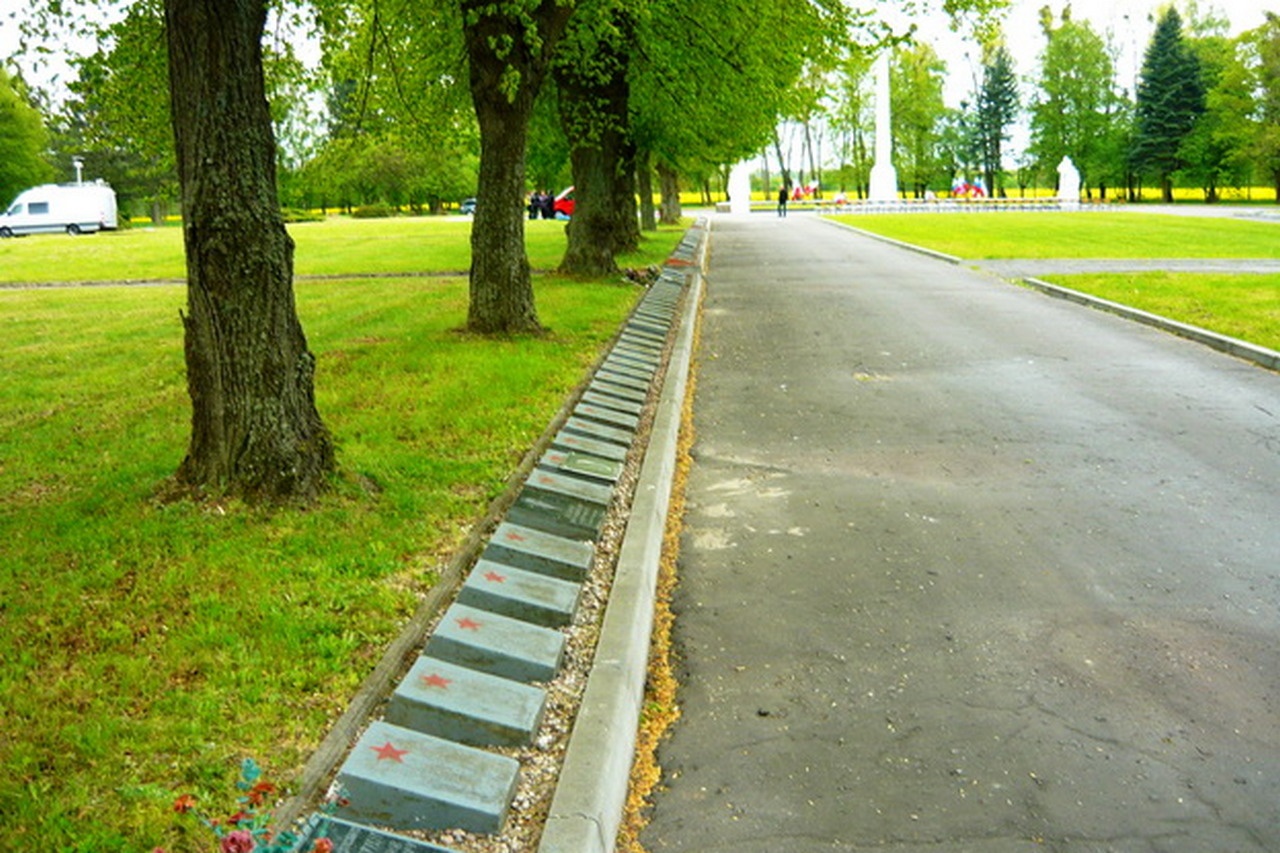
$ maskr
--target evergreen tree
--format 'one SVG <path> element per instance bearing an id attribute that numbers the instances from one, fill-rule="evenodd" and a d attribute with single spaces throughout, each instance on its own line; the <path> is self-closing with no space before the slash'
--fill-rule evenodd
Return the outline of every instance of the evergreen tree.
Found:
<path id="1" fill-rule="evenodd" d="M 1171 6 L 1161 17 L 1145 54 L 1136 100 L 1136 135 L 1130 155 L 1133 167 L 1139 173 L 1156 176 L 1162 188 L 1162 198 L 1167 204 L 1173 201 L 1172 175 L 1185 164 L 1180 151 L 1182 143 L 1205 110 L 1205 93 L 1197 57 L 1183 39 L 1181 18 Z"/>
<path id="2" fill-rule="evenodd" d="M 1019 93 L 1012 59 L 1006 47 L 1002 45 L 995 49 L 983 64 L 983 75 L 980 89 L 976 96 L 976 129 L 986 185 L 993 197 L 1005 195 L 1002 177 L 1002 146 L 1009 138 L 1008 129 L 1015 119 L 1019 110 Z"/>

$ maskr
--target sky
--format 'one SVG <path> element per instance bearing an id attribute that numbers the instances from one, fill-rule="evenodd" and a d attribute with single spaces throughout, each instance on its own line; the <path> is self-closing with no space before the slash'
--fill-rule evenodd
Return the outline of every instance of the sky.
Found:
<path id="1" fill-rule="evenodd" d="M 1035 71 L 1038 55 L 1045 45 L 1039 24 L 1039 9 L 1048 4 L 1058 20 L 1064 6 L 1070 5 L 1073 19 L 1086 19 L 1103 38 L 1110 38 L 1120 51 L 1117 66 L 1120 84 L 1131 91 L 1141 66 L 1142 57 L 1154 29 L 1156 14 L 1169 0 L 1013 0 L 1005 18 L 1006 40 L 1020 78 L 1026 78 Z M 961 101 L 971 100 L 978 71 L 976 45 L 949 29 L 944 15 L 939 14 L 915 20 L 920 38 L 931 43 L 948 65 L 948 79 L 944 97 L 948 106 L 958 107 Z M 1202 10 L 1211 10 L 1230 21 L 1229 35 L 1233 36 L 1263 24 L 1265 9 L 1280 13 L 1280 0 L 1195 0 Z M 18 46 L 17 22 L 33 0 L 0 0 L 0 58 L 9 56 Z M 67 66 L 52 56 L 50 70 L 39 76 L 43 83 L 52 72 L 66 76 Z M 896 0 L 880 0 L 882 7 L 891 9 L 897 5 Z M 1185 13 L 1189 0 L 1176 0 L 1178 8 Z M 1014 148 L 1021 147 L 1015 133 Z M 1024 99 L 1029 86 L 1023 85 Z M 92 46 L 76 45 L 82 50 Z"/>
<path id="2" fill-rule="evenodd" d="M 1039 23 L 1039 10 L 1047 4 L 1052 9 L 1055 20 L 1059 20 L 1064 6 L 1070 6 L 1073 20 L 1088 20 L 1095 31 L 1105 39 L 1109 37 L 1120 50 L 1117 71 L 1120 84 L 1131 91 L 1141 67 L 1142 57 L 1153 33 L 1157 15 L 1169 0 L 1013 0 L 1006 17 L 1005 32 L 1018 76 L 1027 77 L 1036 70 L 1038 56 L 1046 44 Z M 949 78 L 945 96 L 948 106 L 956 107 L 964 99 L 971 100 L 975 74 L 965 53 L 977 58 L 977 46 L 948 31 L 942 15 L 919 22 L 921 39 L 932 43 L 942 58 L 948 62 Z M 1201 11 L 1212 11 L 1230 21 L 1229 35 L 1234 36 L 1261 25 L 1264 21 L 1264 8 L 1280 14 L 1280 0 L 1198 0 Z M 1179 0 L 1176 5 L 1186 20 L 1187 0 Z"/>

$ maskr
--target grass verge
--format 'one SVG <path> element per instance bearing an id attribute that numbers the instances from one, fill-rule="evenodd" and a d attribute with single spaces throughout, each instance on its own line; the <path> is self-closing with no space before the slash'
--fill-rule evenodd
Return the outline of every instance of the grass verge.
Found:
<path id="1" fill-rule="evenodd" d="M 962 258 L 974 260 L 1016 258 L 1280 258 L 1280 226 L 1274 223 L 1239 219 L 1164 215 L 1119 211 L 1092 211 L 1073 213 L 1035 212 L 839 215 L 831 218 L 849 225 Z"/>
<path id="2" fill-rule="evenodd" d="M 0 617 L 0 820 L 7 848 L 68 851 L 198 851 L 210 846 L 201 828 L 169 811 L 176 793 L 193 791 L 216 813 L 234 802 L 233 784 L 242 757 L 255 757 L 273 781 L 288 783 L 434 579 L 434 569 L 454 549 L 606 343 L 638 296 L 633 286 L 541 276 L 536 283 L 538 310 L 551 334 L 493 341 L 457 333 L 466 316 L 466 278 L 305 281 L 295 289 L 300 313 L 318 363 L 316 402 L 337 440 L 342 476 L 322 503 L 306 511 L 155 502 L 152 495 L 185 452 L 189 407 L 185 392 L 178 311 L 186 296 L 181 286 L 0 290 L 0 316 L 6 342 L 0 362 Z M 661 261 L 681 235 L 674 229 L 651 239 L 630 266 Z M 103 244 L 60 238 L 91 253 Z M 424 256 L 424 268 L 450 263 Z M 404 251 L 394 240 L 382 252 Z"/>
<path id="3" fill-rule="evenodd" d="M 1274 350 L 1280 351 L 1280 274 L 1213 274 L 1144 272 L 1122 274 L 1058 275 L 1040 277 L 1046 281 Z"/>
<path id="4" fill-rule="evenodd" d="M 409 274 L 427 272 L 464 272 L 470 267 L 469 218 L 401 217 L 386 219 L 359 219 L 332 217 L 322 222 L 298 223 L 287 227 L 295 242 L 295 273 L 300 276 L 353 274 Z M 184 278 L 183 232 L 180 227 L 142 228 L 73 237 L 62 234 L 37 235 L 0 241 L 0 283 L 32 282 L 128 281 Z M 553 270 L 563 256 L 565 241 L 563 221 L 526 221 L 526 245 L 533 269 Z"/>

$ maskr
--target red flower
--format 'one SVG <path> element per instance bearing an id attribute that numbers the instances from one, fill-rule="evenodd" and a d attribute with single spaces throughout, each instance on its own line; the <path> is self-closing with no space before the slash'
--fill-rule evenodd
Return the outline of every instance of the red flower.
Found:
<path id="1" fill-rule="evenodd" d="M 194 796 L 188 793 L 178 797 L 173 806 L 174 811 L 180 813 L 186 813 L 192 810 L 196 804 L 196 800 Z"/>
<path id="2" fill-rule="evenodd" d="M 227 824 L 231 826 L 237 826 L 242 823 L 252 821 L 253 817 L 254 816 L 242 810 L 230 816 L 226 820 Z"/>
<path id="3" fill-rule="evenodd" d="M 255 842 L 251 834 L 245 830 L 236 830 L 222 837 L 220 844 L 220 853 L 253 853 Z"/>
<path id="4" fill-rule="evenodd" d="M 332 840 L 326 837 L 327 838 L 321 838 L 315 841 L 312 847 L 311 853 L 332 853 L 334 846 Z"/>
<path id="5" fill-rule="evenodd" d="M 254 805 L 262 805 L 266 800 L 267 796 L 273 794 L 276 790 L 276 786 L 270 782 L 260 781 L 253 786 L 248 795 L 249 802 Z"/>

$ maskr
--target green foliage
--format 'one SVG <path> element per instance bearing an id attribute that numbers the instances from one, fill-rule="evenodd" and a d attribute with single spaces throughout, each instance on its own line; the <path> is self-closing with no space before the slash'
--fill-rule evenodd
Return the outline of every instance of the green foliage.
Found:
<path id="1" fill-rule="evenodd" d="M 1115 156 L 1117 136 L 1123 132 L 1121 103 L 1115 91 L 1114 65 L 1104 41 L 1086 22 L 1073 20 L 1065 16 L 1055 29 L 1050 21 L 1043 22 L 1048 41 L 1042 54 L 1038 91 L 1031 100 L 1031 153 L 1036 159 L 1040 174 L 1052 185 L 1056 184 L 1057 168 L 1064 156 L 1069 156 L 1080 172 L 1083 186 L 1101 186 L 1119 180 Z"/>
<path id="2" fill-rule="evenodd" d="M 7 848 L 95 853 L 165 849 L 173 853 L 207 851 L 207 838 L 172 815 L 171 803 L 183 791 L 211 804 L 223 796 L 246 756 L 257 756 L 272 777 L 287 785 L 436 578 L 436 572 L 616 330 L 637 296 L 634 287 L 542 277 L 535 286 L 551 334 L 491 340 L 456 333 L 468 311 L 464 277 L 331 279 L 297 285 L 298 308 L 318 361 L 317 402 L 337 440 L 341 473 L 331 493 L 309 510 L 252 508 L 235 503 L 161 503 L 154 493 L 182 457 L 188 423 L 179 316 L 185 291 L 179 286 L 0 290 L 6 337 L 0 360 L 0 525 L 6 558 L 0 562 L 0 725 L 19 736 L 0 739 L 0 795 Z M 359 244 L 415 226 L 419 244 L 397 236 L 376 246 L 420 253 L 421 268 L 450 268 L 452 251 L 435 261 L 436 245 L 466 243 L 466 231 L 433 232 L 449 222 L 419 219 L 299 227 L 322 231 L 327 243 Z M 630 263 L 638 267 L 667 256 L 680 232 L 666 231 Z M 537 256 L 556 258 L 565 244 L 561 229 L 546 228 Z M 96 255 L 103 243 L 62 239 L 85 255 Z M 367 247 L 347 246 L 350 258 L 369 258 Z M 54 245 L 52 238 L 16 243 Z"/>
<path id="3" fill-rule="evenodd" d="M 1269 175 L 1277 191 L 1277 199 L 1280 200 L 1280 15 L 1268 11 L 1264 24 L 1241 38 L 1242 45 L 1249 59 L 1248 64 L 1255 84 L 1253 91 L 1257 100 L 1256 131 L 1248 145 L 1248 153 L 1263 173 Z"/>
<path id="4" fill-rule="evenodd" d="M 1156 177 L 1164 188 L 1165 202 L 1172 202 L 1172 174 L 1185 164 L 1180 147 L 1204 111 L 1204 82 L 1201 76 L 1199 60 L 1183 39 L 1180 16 L 1171 5 L 1161 16 L 1146 52 L 1136 98 L 1136 132 L 1130 158 L 1134 169 L 1140 173 Z"/>
<path id="5" fill-rule="evenodd" d="M 992 196 L 1004 196 L 1002 177 L 1003 171 L 1002 160 L 1003 144 L 1009 140 L 1009 127 L 1015 120 L 1019 111 L 1019 93 L 1011 55 L 1006 47 L 999 45 L 983 60 L 981 83 L 975 99 L 975 126 L 986 184 Z"/>
<path id="6" fill-rule="evenodd" d="M 891 94 L 895 159 L 900 182 L 912 188 L 920 195 L 932 184 L 949 184 L 938 146 L 941 125 L 946 114 L 943 99 L 943 79 L 946 65 L 928 44 L 915 42 L 899 47 L 894 53 L 891 71 Z"/>
<path id="7" fill-rule="evenodd" d="M 1094 211 L 1087 213 L 1004 213 L 988 216 L 944 214 L 902 214 L 835 217 L 850 224 L 959 257 L 977 259 L 1028 258 L 1280 258 L 1280 241 L 1275 240 L 1275 226 L 1271 223 L 1230 219 L 1142 215 L 1119 211 Z"/>
<path id="8" fill-rule="evenodd" d="M 358 219 L 364 219 L 385 218 L 395 216 L 399 213 L 398 209 L 384 202 L 355 207 L 351 212 L 352 217 Z"/>
<path id="9" fill-rule="evenodd" d="M 30 104 L 25 96 L 26 88 L 18 81 L 14 81 L 0 66 L 0 207 L 7 208 L 10 201 L 21 191 L 45 181 L 49 177 L 48 168 L 42 158 L 47 139 L 47 135 L 39 112 Z"/>
<path id="10" fill-rule="evenodd" d="M 1273 274 L 1214 274 L 1149 272 L 1129 274 L 1063 276 L 1047 276 L 1049 281 L 1103 298 L 1275 350 L 1280 351 L 1280 276 Z"/>

